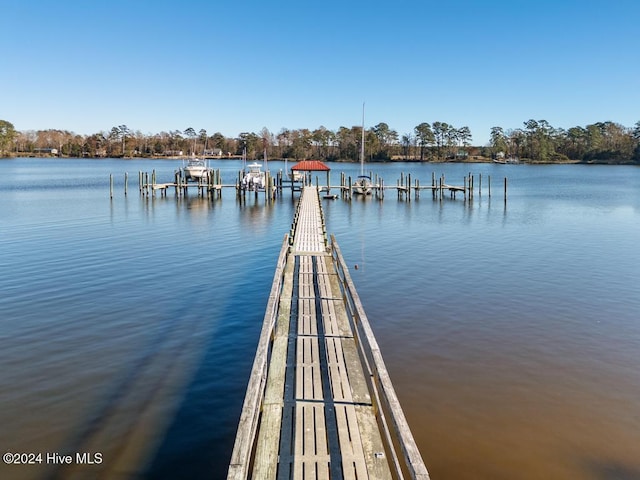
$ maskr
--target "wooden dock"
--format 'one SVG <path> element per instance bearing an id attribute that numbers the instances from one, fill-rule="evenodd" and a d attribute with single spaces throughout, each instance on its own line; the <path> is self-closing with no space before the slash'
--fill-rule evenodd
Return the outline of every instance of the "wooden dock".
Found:
<path id="1" fill-rule="evenodd" d="M 285 236 L 276 269 L 228 472 L 228 480 L 263 479 L 412 479 L 427 480 L 429 476 L 400 406 L 377 344 L 335 238 L 328 241 L 317 187 L 306 186 L 299 201 L 291 232 Z"/>
<path id="2" fill-rule="evenodd" d="M 236 197 L 241 201 L 245 201 L 251 192 L 256 199 L 262 194 L 267 201 L 272 201 L 278 196 L 282 196 L 285 190 L 289 190 L 292 197 L 306 186 L 313 185 L 311 174 L 305 175 L 299 182 L 286 179 L 282 171 L 273 176 L 267 170 L 266 175 L 267 187 L 260 189 L 249 189 L 242 186 L 243 170 L 239 171 L 235 183 L 223 184 L 220 170 L 208 170 L 206 177 L 190 182 L 185 179 L 182 171 L 175 171 L 173 182 L 157 182 L 155 170 L 150 173 L 138 172 L 138 188 L 141 196 L 155 196 L 156 192 L 165 197 L 170 189 L 174 189 L 176 197 L 187 194 L 190 189 L 197 189 L 198 195 L 212 198 L 221 198 L 223 189 L 232 189 L 236 191 Z M 446 190 L 453 200 L 460 193 L 465 201 L 473 199 L 475 194 L 475 177 L 470 173 L 464 177 L 462 185 L 453 185 L 446 182 L 443 174 L 438 179 L 433 172 L 431 176 L 431 183 L 424 184 L 409 174 L 401 174 L 395 185 L 387 185 L 380 176 L 369 174 L 372 179 L 372 195 L 382 201 L 387 190 L 395 190 L 399 199 L 410 201 L 412 193 L 417 200 L 423 191 L 430 191 L 434 200 L 438 199 L 442 201 Z M 349 201 L 355 195 L 351 177 L 341 172 L 339 185 L 331 185 L 327 175 L 327 184 L 321 186 L 316 175 L 315 187 L 327 193 L 326 198 L 341 198 Z M 114 177 L 110 174 L 110 197 L 113 198 L 114 186 Z M 126 197 L 128 189 L 128 174 L 125 172 L 124 191 Z M 488 196 L 491 197 L 491 176 L 487 176 Z M 478 175 L 479 184 L 478 195 L 482 195 L 482 175 Z M 507 178 L 504 177 L 504 200 L 507 200 Z M 331 194 L 331 190 L 340 194 Z"/>

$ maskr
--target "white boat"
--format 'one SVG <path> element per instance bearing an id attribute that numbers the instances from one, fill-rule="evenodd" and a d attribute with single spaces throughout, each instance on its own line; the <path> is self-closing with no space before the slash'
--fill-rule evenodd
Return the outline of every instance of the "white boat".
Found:
<path id="1" fill-rule="evenodd" d="M 288 175 L 291 181 L 298 182 L 304 180 L 305 176 L 304 172 L 298 171 L 299 170 L 295 170 L 288 174 Z"/>
<path id="2" fill-rule="evenodd" d="M 370 176 L 362 175 L 357 177 L 352 186 L 354 193 L 364 195 L 368 195 L 372 193 L 372 189 L 373 187 L 372 182 Z"/>
<path id="3" fill-rule="evenodd" d="M 360 155 L 361 173 L 352 185 L 353 193 L 364 195 L 368 195 L 372 193 L 373 185 L 370 176 L 364 175 L 364 162 L 365 140 L 364 117 L 364 103 L 363 105 L 362 128 L 361 148 Z"/>
<path id="4" fill-rule="evenodd" d="M 515 157 L 509 157 L 505 159 L 495 159 L 494 158 L 493 163 L 504 164 L 516 164 L 520 163 L 520 162 L 519 158 Z"/>
<path id="5" fill-rule="evenodd" d="M 264 190 L 266 186 L 266 177 L 265 173 L 261 169 L 262 165 L 255 162 L 247 166 L 249 170 L 245 175 L 242 180 L 243 188 L 250 190 Z"/>
<path id="6" fill-rule="evenodd" d="M 187 180 L 198 180 L 202 178 L 206 177 L 208 170 L 207 165 L 205 160 L 196 157 L 192 157 L 188 162 L 186 166 L 184 166 L 184 175 Z"/>

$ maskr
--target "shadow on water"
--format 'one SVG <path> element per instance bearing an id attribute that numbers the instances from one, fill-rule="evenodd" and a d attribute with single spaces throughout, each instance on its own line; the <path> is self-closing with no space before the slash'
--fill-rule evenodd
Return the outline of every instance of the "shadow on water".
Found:
<path id="1" fill-rule="evenodd" d="M 223 309 L 216 314 L 222 321 L 207 346 L 202 360 L 185 392 L 184 397 L 166 434 L 147 470 L 145 478 L 162 480 L 180 478 L 226 478 L 237 426 L 262 322 L 271 284 L 261 285 L 259 289 L 247 291 L 246 287 L 254 276 L 252 268 L 246 268 L 246 281 L 237 282 L 233 294 L 229 296 Z M 256 263 L 260 260 L 264 263 L 264 255 L 255 255 Z"/>
<path id="2" fill-rule="evenodd" d="M 640 468 L 624 464 L 614 460 L 609 461 L 602 459 L 590 459 L 585 461 L 585 466 L 588 471 L 592 473 L 593 477 L 599 480 L 636 480 L 640 479 Z"/>
<path id="3" fill-rule="evenodd" d="M 146 347 L 138 352 L 136 358 L 131 361 L 128 368 L 84 422 L 83 427 L 74 437 L 67 441 L 64 451 L 70 453 L 84 451 L 91 442 L 115 432 L 120 440 L 120 445 L 111 453 L 117 455 L 122 454 L 122 448 L 136 426 L 136 421 L 123 424 L 115 420 L 121 414 L 120 409 L 125 405 L 132 409 L 138 418 L 156 400 L 158 391 L 164 387 L 165 379 L 169 376 L 174 364 L 180 363 L 182 352 L 189 344 L 184 334 L 184 312 L 193 309 L 204 308 L 201 304 L 193 303 L 194 298 L 206 298 L 206 291 L 197 287 L 193 292 L 193 298 L 187 298 L 165 314 L 164 321 L 157 321 L 159 327 L 146 343 Z M 73 466 L 62 464 L 51 469 L 46 478 L 54 480 L 68 477 L 68 469 L 74 470 Z M 201 330 L 204 320 L 189 321 L 191 330 Z M 182 348 L 177 349 L 171 357 L 167 358 L 167 351 L 175 350 L 177 341 Z M 150 371 L 159 368 L 159 374 L 153 375 Z M 132 393 L 136 394 L 135 401 L 130 398 Z"/>

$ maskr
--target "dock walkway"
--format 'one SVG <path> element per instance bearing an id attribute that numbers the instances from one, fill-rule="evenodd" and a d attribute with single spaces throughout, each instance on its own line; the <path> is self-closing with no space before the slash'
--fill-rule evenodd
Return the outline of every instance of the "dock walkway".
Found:
<path id="1" fill-rule="evenodd" d="M 429 479 L 428 474 L 400 407 L 378 348 L 335 240 L 328 244 L 318 191 L 315 187 L 305 187 L 295 216 L 291 237 L 285 235 L 242 413 L 227 479 L 391 479 L 400 478 Z"/>

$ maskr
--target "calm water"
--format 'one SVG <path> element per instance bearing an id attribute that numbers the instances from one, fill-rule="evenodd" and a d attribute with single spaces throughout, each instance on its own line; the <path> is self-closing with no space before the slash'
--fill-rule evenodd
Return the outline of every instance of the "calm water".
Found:
<path id="1" fill-rule="evenodd" d="M 468 172 L 483 176 L 482 194 L 465 203 L 462 199 L 435 201 L 425 191 L 419 200 L 400 201 L 390 192 L 382 203 L 374 199 L 324 202 L 329 231 L 336 235 L 352 273 L 416 440 L 433 479 L 640 479 L 640 168 L 603 166 L 435 165 L 397 164 L 371 167 L 393 185 L 402 170 L 430 184 L 432 171 L 459 185 Z M 0 465 L 0 478 L 30 479 L 95 478 L 224 478 L 278 252 L 295 206 L 289 195 L 267 206 L 262 198 L 239 205 L 230 189 L 214 202 L 196 197 L 141 198 L 137 191 L 137 171 L 157 169 L 159 181 L 169 181 L 179 161 L 0 159 L 0 453 L 100 453 L 102 462 L 81 467 L 47 464 L 46 455 L 34 465 Z M 233 182 L 240 163 L 220 162 L 224 182 Z M 358 166 L 334 164 L 332 179 L 337 182 L 340 170 L 356 175 Z M 116 176 L 114 199 L 109 199 L 108 174 Z M 508 202 L 503 202 L 502 178 L 509 177 Z M 130 174 L 128 198 L 123 193 L 124 171 Z M 492 198 L 487 193 L 487 176 L 492 176 Z M 284 167 L 278 162 L 269 162 L 272 172 Z"/>

